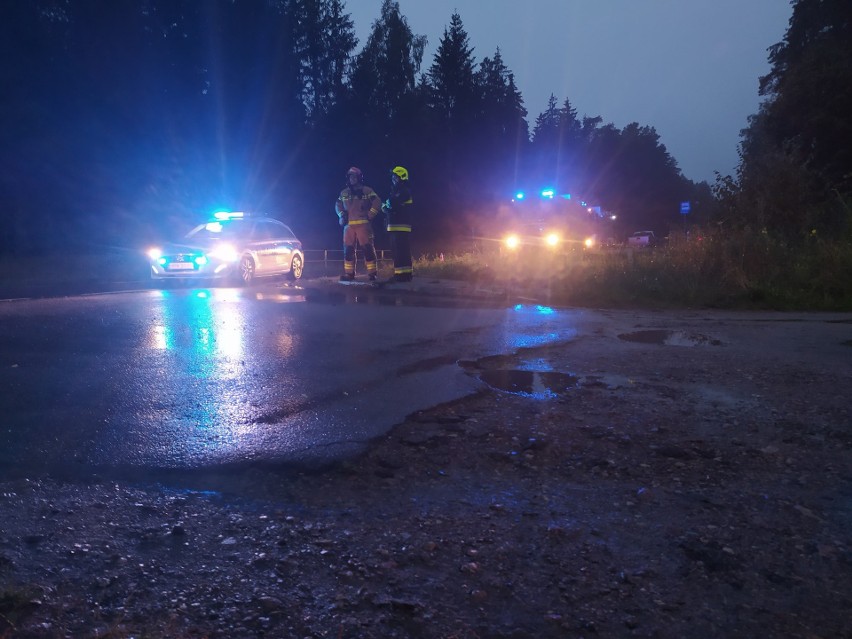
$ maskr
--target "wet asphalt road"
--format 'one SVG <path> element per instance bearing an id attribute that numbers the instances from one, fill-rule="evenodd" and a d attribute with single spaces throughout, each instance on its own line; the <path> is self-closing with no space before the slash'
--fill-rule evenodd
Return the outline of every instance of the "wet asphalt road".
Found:
<path id="1" fill-rule="evenodd" d="M 276 283 L 244 290 L 223 288 L 131 291 L 85 296 L 0 302 L 0 476 L 85 475 L 99 472 L 176 470 L 238 466 L 253 463 L 313 465 L 354 453 L 412 412 L 468 394 L 482 385 L 456 362 L 574 337 L 580 311 L 560 311 L 530 304 L 505 307 L 442 299 L 416 300 L 387 293 L 377 295 L 332 288 L 316 291 Z"/>

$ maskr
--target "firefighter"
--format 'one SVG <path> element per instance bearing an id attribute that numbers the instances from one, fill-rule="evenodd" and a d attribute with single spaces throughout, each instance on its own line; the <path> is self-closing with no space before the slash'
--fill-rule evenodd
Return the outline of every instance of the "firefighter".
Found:
<path id="1" fill-rule="evenodd" d="M 351 167 L 347 172 L 347 185 L 341 192 L 335 204 L 340 225 L 344 228 L 343 236 L 344 250 L 344 272 L 340 277 L 340 281 L 351 281 L 355 280 L 356 243 L 360 245 L 364 252 L 368 276 L 371 281 L 375 281 L 377 273 L 377 259 L 374 243 L 374 235 L 371 223 L 380 210 L 381 200 L 374 190 L 363 184 L 363 173 L 356 167 Z"/>
<path id="2" fill-rule="evenodd" d="M 386 228 L 390 236 L 394 270 L 392 281 L 403 282 L 411 281 L 413 277 L 413 272 L 410 240 L 412 227 L 411 222 L 411 212 L 413 201 L 410 187 L 408 171 L 400 166 L 395 166 L 391 172 L 392 186 L 390 196 L 382 206 L 386 219 Z"/>

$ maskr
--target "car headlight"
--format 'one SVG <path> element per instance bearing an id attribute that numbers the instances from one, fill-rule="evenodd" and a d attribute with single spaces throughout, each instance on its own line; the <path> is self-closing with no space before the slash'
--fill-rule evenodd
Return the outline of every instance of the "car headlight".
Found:
<path id="1" fill-rule="evenodd" d="M 222 244 L 212 250 L 207 254 L 211 257 L 224 262 L 233 262 L 239 260 L 239 253 L 234 246 L 227 244 Z"/>
<path id="2" fill-rule="evenodd" d="M 595 244 L 595 239 L 592 237 L 590 237 L 585 239 L 584 244 L 586 248 L 592 248 Z"/>
<path id="3" fill-rule="evenodd" d="M 504 243 L 506 247 L 513 250 L 517 248 L 520 244 L 520 239 L 516 234 L 512 234 L 504 237 Z"/>
<path id="4" fill-rule="evenodd" d="M 147 256 L 153 261 L 157 261 L 162 255 L 162 250 L 158 248 L 154 247 L 155 248 L 150 248 L 147 252 Z"/>
<path id="5" fill-rule="evenodd" d="M 545 243 L 550 247 L 556 247 L 560 241 L 560 236 L 556 233 L 548 233 L 545 237 Z"/>

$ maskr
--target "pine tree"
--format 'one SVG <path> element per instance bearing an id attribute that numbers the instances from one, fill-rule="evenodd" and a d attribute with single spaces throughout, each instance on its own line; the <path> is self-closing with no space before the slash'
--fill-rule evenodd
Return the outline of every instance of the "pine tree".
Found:
<path id="1" fill-rule="evenodd" d="M 477 82 L 480 98 L 480 110 L 478 116 L 479 146 L 485 167 L 485 172 L 492 177 L 496 189 L 506 189 L 508 181 L 513 185 L 519 181 L 518 173 L 520 160 L 525 153 L 528 142 L 527 112 L 524 106 L 522 95 L 515 85 L 514 76 L 505 65 L 499 47 L 492 58 L 484 58 L 477 73 Z M 499 190 L 495 195 L 499 197 Z"/>
<path id="2" fill-rule="evenodd" d="M 474 114 L 475 84 L 473 49 L 469 45 L 469 37 L 463 26 L 459 13 L 453 13 L 449 28 L 445 28 L 428 75 L 432 90 L 432 104 L 439 116 L 450 123 L 468 123 Z"/>
<path id="3" fill-rule="evenodd" d="M 297 0 L 295 8 L 299 26 L 299 41 L 300 73 L 302 80 L 302 99 L 309 117 L 314 122 L 322 116 L 328 114 L 332 107 L 343 98 L 350 61 L 357 43 L 351 16 L 344 10 L 343 0 Z"/>
<path id="4" fill-rule="evenodd" d="M 384 124 L 395 119 L 403 109 L 406 101 L 414 93 L 427 37 L 414 35 L 406 19 L 400 12 L 399 3 L 394 0 L 383 0 L 380 16 L 373 24 L 367 43 L 355 60 L 350 86 L 354 104 L 362 116 Z"/>

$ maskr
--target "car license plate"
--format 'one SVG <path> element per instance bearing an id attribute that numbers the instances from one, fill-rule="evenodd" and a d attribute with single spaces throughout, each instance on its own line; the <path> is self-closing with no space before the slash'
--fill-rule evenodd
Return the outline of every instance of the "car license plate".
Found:
<path id="1" fill-rule="evenodd" d="M 193 264 L 190 262 L 173 262 L 168 265 L 168 270 L 189 270 L 193 269 Z"/>

